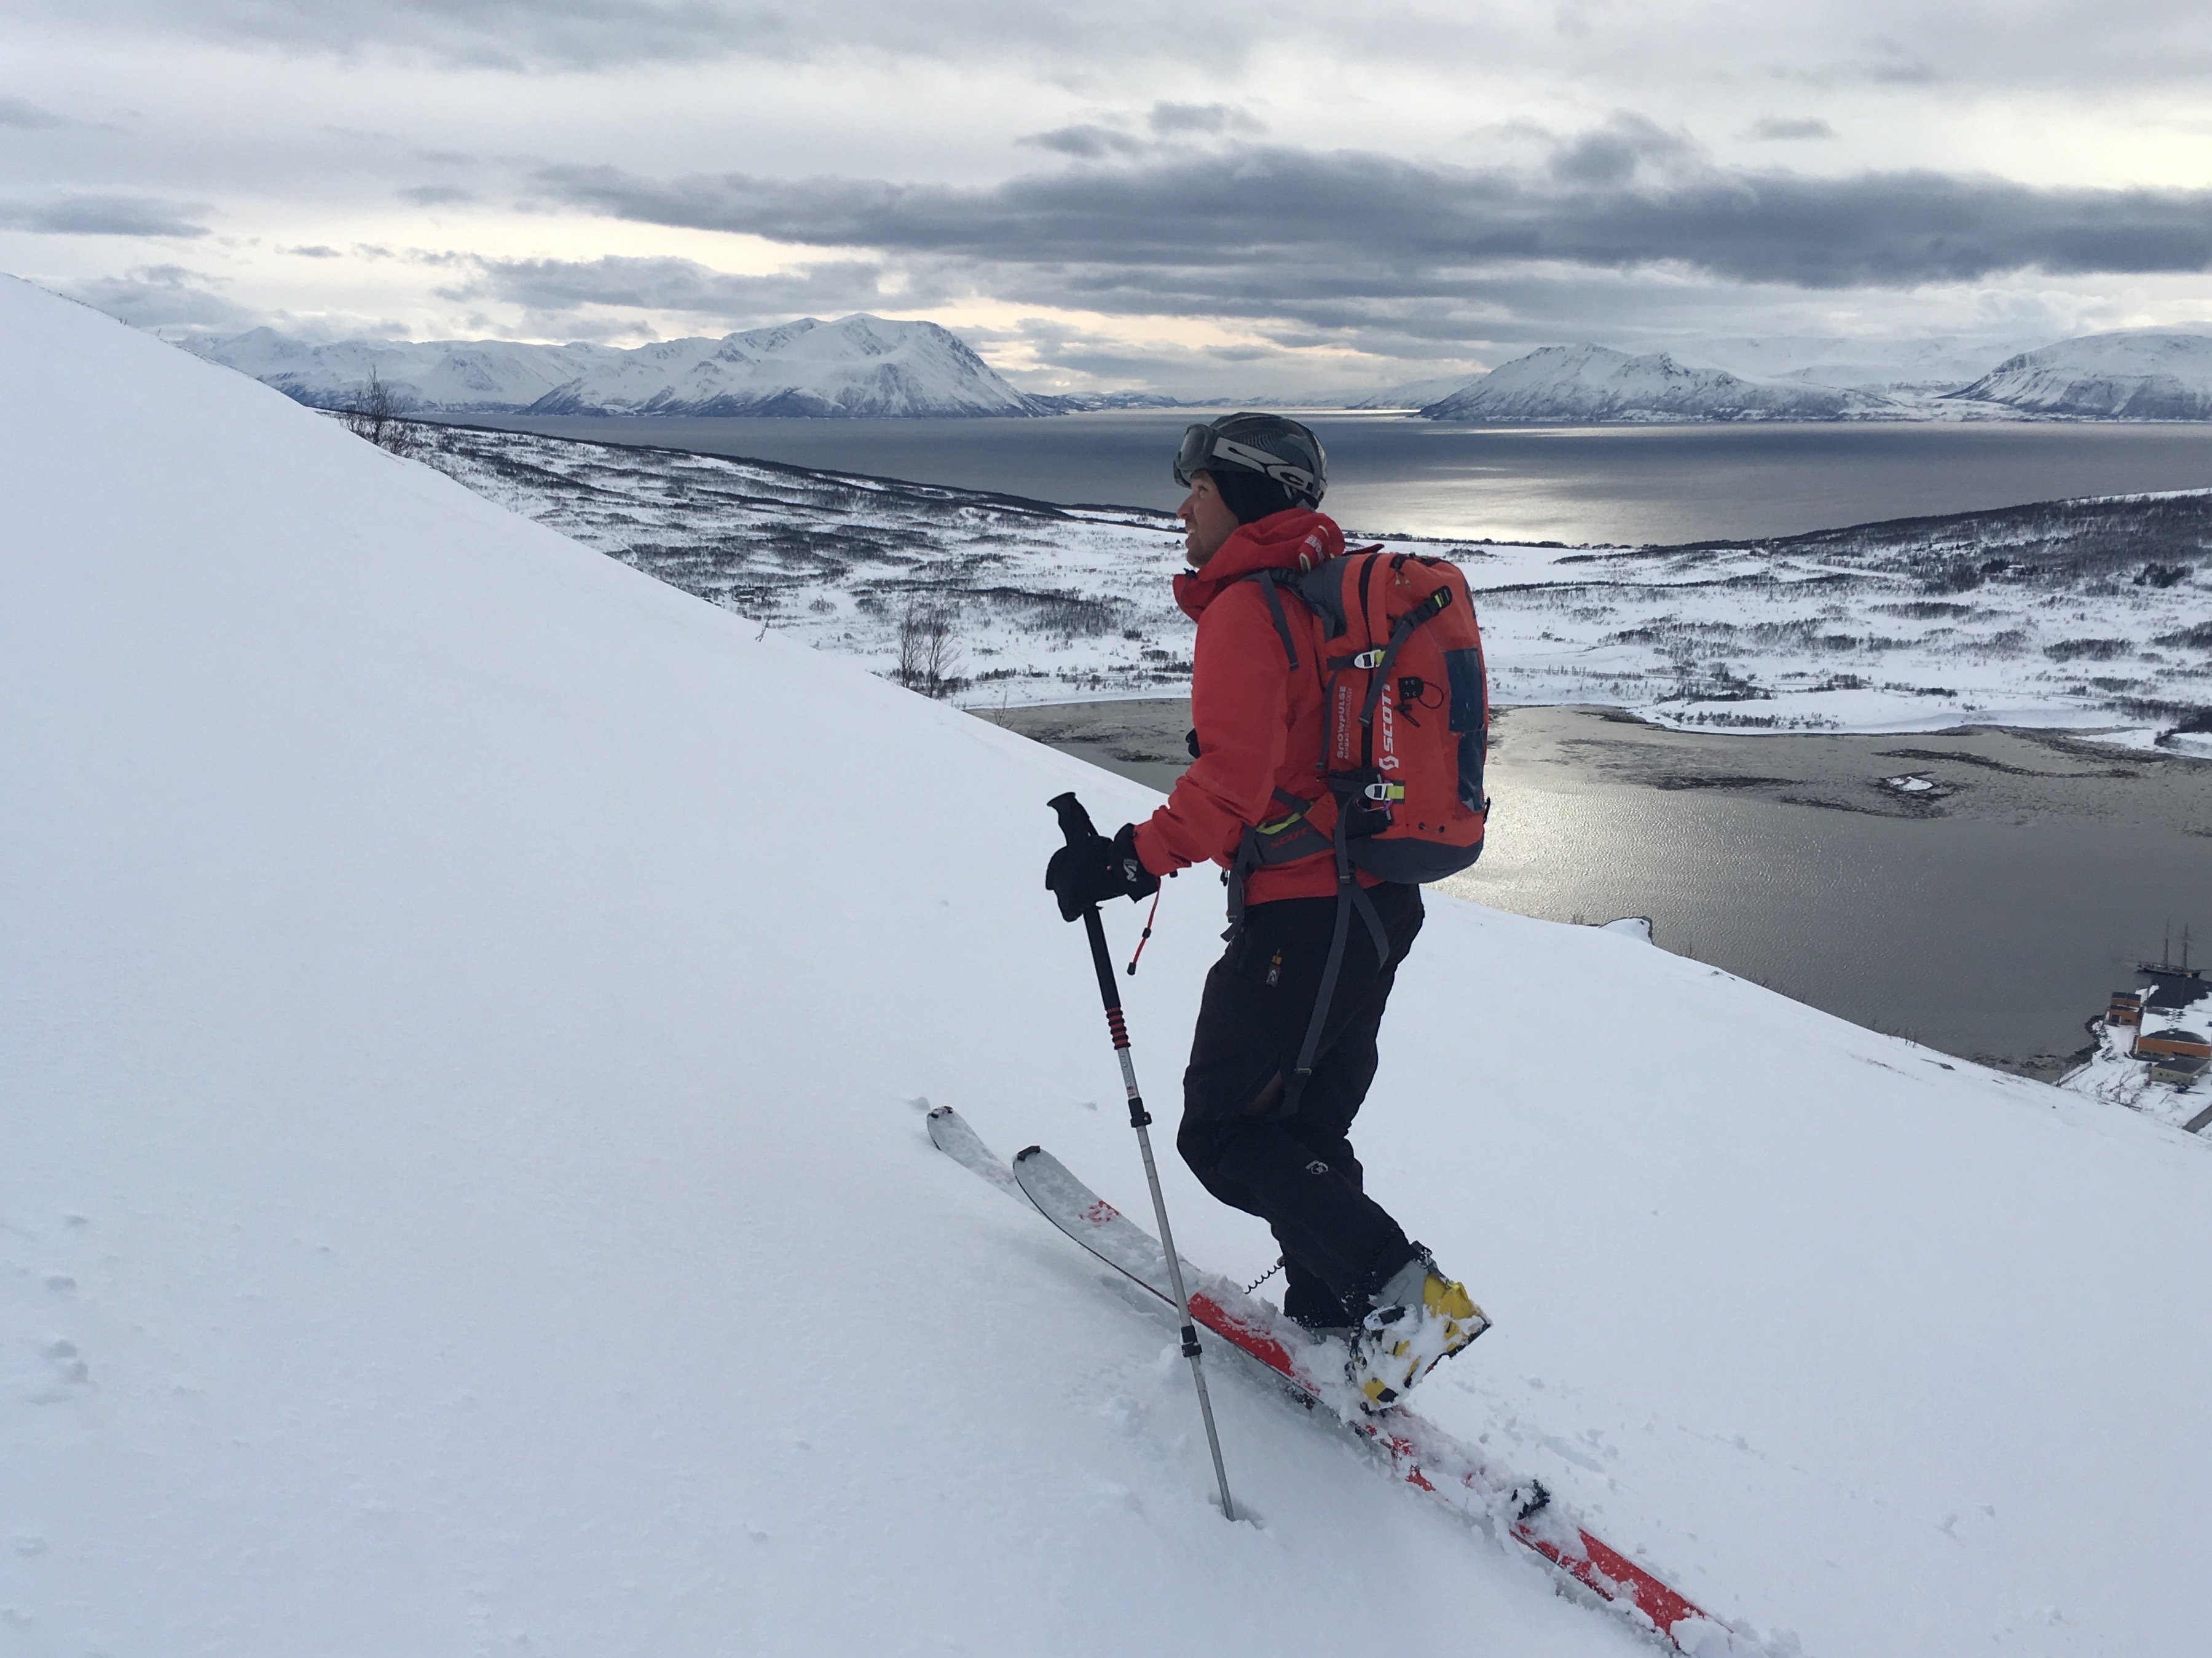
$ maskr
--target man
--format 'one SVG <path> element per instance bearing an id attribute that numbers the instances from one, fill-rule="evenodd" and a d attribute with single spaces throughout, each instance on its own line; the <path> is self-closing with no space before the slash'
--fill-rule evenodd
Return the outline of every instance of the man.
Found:
<path id="1" fill-rule="evenodd" d="M 1316 509 L 1325 488 L 1325 455 L 1314 433 L 1297 421 L 1241 412 L 1187 430 L 1175 465 L 1189 570 L 1175 577 L 1177 602 L 1197 623 L 1192 686 L 1194 759 L 1164 806 L 1143 823 L 1055 854 L 1046 879 L 1069 920 L 1106 897 L 1150 895 L 1165 874 L 1207 860 L 1233 870 L 1231 931 L 1206 985 L 1188 1069 L 1178 1151 L 1218 1198 L 1267 1221 L 1282 1249 L 1286 1314 L 1347 1344 L 1349 1375 L 1372 1406 L 1385 1405 L 1488 1326 L 1480 1308 L 1363 1188 L 1363 1171 L 1346 1136 L 1377 1069 L 1376 1036 L 1396 973 L 1423 922 L 1419 887 L 1358 875 L 1378 927 L 1351 926 L 1305 1076 L 1291 1080 L 1321 998 L 1340 906 L 1337 868 L 1329 849 L 1281 863 L 1239 858 L 1255 829 L 1322 793 L 1325 731 L 1320 625 L 1299 601 L 1254 576 L 1273 570 L 1290 577 L 1345 551 L 1341 531 Z"/>

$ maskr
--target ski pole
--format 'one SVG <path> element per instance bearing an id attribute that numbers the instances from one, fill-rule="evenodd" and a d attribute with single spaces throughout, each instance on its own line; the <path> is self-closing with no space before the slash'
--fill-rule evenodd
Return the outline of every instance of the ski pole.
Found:
<path id="1" fill-rule="evenodd" d="M 1152 1119 L 1143 1102 L 1135 1074 L 1119 991 L 1097 905 L 1085 907 L 1083 917 L 1111 1039 L 1121 1067 L 1127 1099 L 1131 1125 L 1136 1133 L 1181 1326 L 1182 1352 L 1189 1363 L 1218 1483 L 1224 1516 L 1234 1521 L 1236 1516 L 1202 1367 L 1201 1356 L 1148 1132 Z M 1073 848 L 1097 838 L 1097 832 L 1086 811 L 1072 791 L 1055 797 L 1048 804 L 1056 813 L 1067 844 Z"/>

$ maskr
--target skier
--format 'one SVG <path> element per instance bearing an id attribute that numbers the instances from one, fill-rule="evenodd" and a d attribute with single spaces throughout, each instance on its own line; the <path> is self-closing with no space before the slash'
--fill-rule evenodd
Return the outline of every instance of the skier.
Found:
<path id="1" fill-rule="evenodd" d="M 1325 454 L 1306 426 L 1275 415 L 1241 412 L 1187 430 L 1174 465 L 1189 570 L 1174 578 L 1177 602 L 1197 623 L 1192 684 L 1194 761 L 1150 819 L 1054 853 L 1046 879 L 1067 920 L 1107 898 L 1150 896 L 1164 875 L 1208 860 L 1230 870 L 1231 921 L 1225 953 L 1207 975 L 1186 1076 L 1177 1150 L 1210 1193 L 1268 1222 L 1282 1250 L 1285 1313 L 1310 1330 L 1346 1343 L 1349 1378 L 1372 1408 L 1387 1405 L 1488 1326 L 1481 1309 L 1363 1188 L 1363 1170 L 1347 1137 L 1377 1068 L 1377 1032 L 1398 971 L 1423 923 L 1419 887 L 1359 874 L 1371 924 L 1347 930 L 1333 986 L 1324 971 L 1340 928 L 1338 868 L 1328 847 L 1281 863 L 1239 856 L 1261 826 L 1303 803 L 1323 764 L 1325 710 L 1318 649 L 1293 648 L 1293 626 L 1314 627 L 1260 572 L 1296 573 L 1346 552 L 1341 530 L 1316 509 L 1325 489 Z M 1305 1074 L 1293 1071 L 1324 993 L 1328 999 Z"/>

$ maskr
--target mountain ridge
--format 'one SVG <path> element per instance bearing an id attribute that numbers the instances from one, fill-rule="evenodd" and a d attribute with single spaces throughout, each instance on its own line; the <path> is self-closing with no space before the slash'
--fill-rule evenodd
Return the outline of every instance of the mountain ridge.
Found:
<path id="1" fill-rule="evenodd" d="M 690 337 L 626 348 L 579 343 L 555 345 L 495 340 L 403 342 L 354 339 L 316 345 L 263 327 L 236 336 L 186 343 L 186 350 L 255 377 L 310 406 L 338 409 L 356 402 L 373 373 L 408 411 L 434 414 L 658 415 L 700 417 L 898 418 L 925 416 L 1046 416 L 1066 411 L 1057 401 L 1015 389 L 957 335 L 933 322 L 890 320 L 857 312 L 828 323 L 813 318 L 713 338 Z"/>
<path id="2" fill-rule="evenodd" d="M 1983 377 L 1948 395 L 1959 400 L 1977 399 L 2034 414 L 2139 420 L 2212 420 L 2212 334 L 2203 326 L 2178 326 L 2114 331 L 2077 337 L 2008 357 Z"/>
<path id="3" fill-rule="evenodd" d="M 1417 410 L 1423 419 L 1508 423 L 1685 419 L 1835 419 L 1881 413 L 1894 405 L 1886 397 L 1848 389 L 1748 379 L 1725 370 L 1688 366 L 1665 351 L 1634 356 L 1595 344 L 1544 347 L 1503 364 L 1452 394 Z"/>

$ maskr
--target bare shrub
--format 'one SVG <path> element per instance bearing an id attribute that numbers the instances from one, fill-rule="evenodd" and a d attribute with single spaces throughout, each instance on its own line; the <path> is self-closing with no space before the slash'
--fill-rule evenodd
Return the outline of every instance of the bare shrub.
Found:
<path id="1" fill-rule="evenodd" d="M 397 455 L 411 455 L 419 446 L 420 435 L 416 426 L 402 418 L 406 400 L 383 381 L 373 364 L 369 378 L 341 416 L 349 431 Z"/>
<path id="2" fill-rule="evenodd" d="M 911 596 L 899 619 L 897 634 L 898 657 L 894 676 L 898 685 L 933 698 L 946 698 L 965 683 L 957 676 L 962 660 L 957 613 L 948 606 Z"/>

